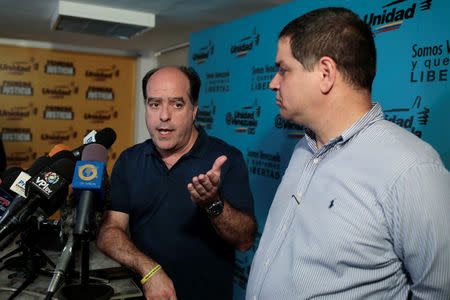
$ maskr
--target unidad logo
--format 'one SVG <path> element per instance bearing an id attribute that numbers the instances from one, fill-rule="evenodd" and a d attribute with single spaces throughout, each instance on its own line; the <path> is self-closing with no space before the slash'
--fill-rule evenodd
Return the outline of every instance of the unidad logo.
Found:
<path id="1" fill-rule="evenodd" d="M 70 134 L 69 134 L 65 132 L 57 132 L 53 133 L 45 133 L 41 134 L 41 140 L 50 140 L 56 142 L 62 141 L 66 141 L 70 139 Z"/>
<path id="2" fill-rule="evenodd" d="M 195 63 L 199 65 L 204 63 L 207 59 L 213 55 L 214 51 L 214 46 L 210 39 L 207 45 L 202 47 L 197 51 L 193 53 L 192 58 L 193 59 Z"/>
<path id="3" fill-rule="evenodd" d="M 56 130 L 54 131 L 41 133 L 40 138 L 43 141 L 47 141 L 51 144 L 57 144 L 66 142 L 70 140 L 71 139 L 75 139 L 78 135 L 77 131 L 74 130 L 70 125 L 67 129 Z"/>
<path id="4" fill-rule="evenodd" d="M 35 64 L 35 60 L 32 56 L 28 62 L 26 61 L 19 61 L 8 63 L 0 63 L 0 72 L 6 72 L 10 75 L 23 75 L 24 73 L 28 73 L 34 70 L 38 70 L 40 64 L 36 63 Z"/>
<path id="5" fill-rule="evenodd" d="M 414 101 L 412 106 L 409 108 L 397 108 L 385 110 L 385 119 L 390 121 L 408 130 L 420 138 L 422 137 L 422 127 L 427 125 L 430 117 L 430 109 L 426 107 L 421 107 L 422 100 L 421 96 L 417 96 Z"/>
<path id="6" fill-rule="evenodd" d="M 245 57 L 248 53 L 250 51 L 256 46 L 258 46 L 260 38 L 260 36 L 256 31 L 256 27 L 252 30 L 252 34 L 239 40 L 239 41 L 233 44 L 230 49 L 230 53 L 234 55 L 237 58 Z"/>
<path id="7" fill-rule="evenodd" d="M 211 129 L 213 121 L 214 121 L 213 116 L 215 115 L 216 107 L 213 101 L 212 98 L 210 104 L 206 105 L 200 106 L 197 112 L 196 119 L 197 124 L 207 129 Z"/>
<path id="8" fill-rule="evenodd" d="M 240 108 L 233 113 L 229 112 L 226 115 L 226 121 L 227 125 L 233 125 L 244 126 L 242 127 L 236 127 L 235 130 L 236 133 L 243 133 L 247 132 L 249 134 L 255 134 L 255 130 L 258 125 L 257 118 L 259 118 L 260 114 L 261 107 L 257 105 L 257 100 L 256 98 L 253 105 Z"/>
<path id="9" fill-rule="evenodd" d="M 277 114 L 275 118 L 274 124 L 275 128 L 288 131 L 288 138 L 293 138 L 298 139 L 302 138 L 305 134 L 304 127 L 300 125 L 298 125 L 290 121 L 288 121 L 282 118 L 280 114 Z"/>
<path id="10" fill-rule="evenodd" d="M 0 118 L 4 118 L 7 120 L 22 120 L 28 118 L 33 115 L 37 115 L 37 108 L 31 105 L 29 106 L 19 106 L 13 107 L 9 109 L 0 109 Z"/>
<path id="11" fill-rule="evenodd" d="M 94 80 L 95 81 L 105 81 L 111 79 L 119 77 L 120 73 L 120 70 L 115 70 L 115 69 L 114 65 L 112 68 L 101 68 L 94 70 L 86 70 L 85 75 L 86 78 L 90 78 Z"/>
<path id="12" fill-rule="evenodd" d="M 83 117 L 84 117 L 85 120 L 91 120 L 93 124 L 94 123 L 102 123 L 111 119 L 112 119 L 113 115 L 112 113 L 101 111 L 97 111 L 99 112 L 89 113 L 85 113 Z M 117 116 L 117 113 L 116 114 Z"/>
<path id="13" fill-rule="evenodd" d="M 8 163 L 8 165 L 21 165 L 26 163 L 30 160 L 33 159 L 31 155 L 29 153 L 23 152 L 13 152 L 6 155 L 6 159 Z"/>
<path id="14" fill-rule="evenodd" d="M 42 94 L 54 99 L 59 99 L 63 98 L 72 94 L 72 90 L 68 86 L 64 85 L 59 85 L 52 87 L 48 87 L 42 88 Z"/>
<path id="15" fill-rule="evenodd" d="M 374 34 L 378 34 L 394 30 L 399 29 L 403 23 L 408 21 L 414 18 L 418 10 L 425 11 L 431 9 L 432 0 L 417 1 L 401 0 L 397 0 L 382 6 L 381 11 L 373 12 L 365 15 L 363 19 L 366 24 L 372 26 Z"/>

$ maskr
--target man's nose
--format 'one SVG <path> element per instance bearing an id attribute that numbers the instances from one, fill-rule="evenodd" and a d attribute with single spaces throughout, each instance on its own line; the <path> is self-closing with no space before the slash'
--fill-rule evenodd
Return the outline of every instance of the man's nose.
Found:
<path id="1" fill-rule="evenodd" d="M 166 121 L 170 120 L 171 113 L 169 105 L 163 104 L 161 105 L 160 116 L 160 120 L 162 121 Z"/>
<path id="2" fill-rule="evenodd" d="M 277 91 L 279 88 L 279 75 L 277 72 L 271 81 L 269 85 L 269 88 L 274 91 Z"/>

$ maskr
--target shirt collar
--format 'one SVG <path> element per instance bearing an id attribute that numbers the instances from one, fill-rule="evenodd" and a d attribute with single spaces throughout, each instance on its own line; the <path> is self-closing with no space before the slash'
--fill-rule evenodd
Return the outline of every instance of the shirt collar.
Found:
<path id="1" fill-rule="evenodd" d="M 379 103 L 372 103 L 372 108 L 360 119 L 344 131 L 338 136 L 332 139 L 325 145 L 329 147 L 337 143 L 344 143 L 351 139 L 353 136 L 371 124 L 379 120 L 383 119 L 383 112 L 381 107 Z M 315 137 L 315 133 L 306 127 L 305 131 L 305 135 L 308 144 L 310 148 L 316 151 L 317 149 Z"/>
<path id="2" fill-rule="evenodd" d="M 189 152 L 182 156 L 188 156 L 199 157 L 203 156 L 205 152 L 207 147 L 206 146 L 208 142 L 208 136 L 203 127 L 198 125 L 197 129 L 199 134 L 193 146 Z M 146 145 L 144 152 L 147 155 L 151 155 L 155 156 L 160 157 L 160 155 L 156 148 L 152 140 L 153 139 L 149 139 L 145 141 Z"/>

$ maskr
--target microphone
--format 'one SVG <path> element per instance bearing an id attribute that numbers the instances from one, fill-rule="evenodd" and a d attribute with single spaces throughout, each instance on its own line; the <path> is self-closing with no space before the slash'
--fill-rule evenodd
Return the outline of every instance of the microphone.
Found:
<path id="1" fill-rule="evenodd" d="M 73 176 L 73 171 L 75 166 L 75 162 L 69 158 L 64 157 L 57 160 L 52 164 L 42 170 L 27 183 L 27 188 L 29 185 L 29 190 L 28 194 L 36 194 L 40 196 L 37 199 L 39 206 L 45 213 L 48 216 L 52 215 L 59 208 L 63 198 L 68 194 L 68 187 Z M 44 201 L 40 201 L 43 197 Z"/>
<path id="2" fill-rule="evenodd" d="M 0 251 L 6 248 L 22 230 L 30 216 L 35 211 L 31 208 L 28 212 L 24 210 L 30 200 L 27 196 L 29 193 L 29 189 L 26 185 L 29 179 L 39 174 L 39 172 L 58 160 L 63 158 L 68 159 L 74 163 L 75 158 L 71 152 L 66 150 L 62 150 L 56 146 L 52 150 L 52 157 L 44 156 L 39 157 L 29 168 L 26 173 L 22 171 L 11 186 L 9 189 L 15 191 L 18 195 L 10 203 L 8 208 L 0 220 L 1 231 L 4 230 L 10 233 L 5 236 L 0 235 Z M 28 216 L 23 216 L 26 212 Z"/>
<path id="3" fill-rule="evenodd" d="M 92 218 L 94 206 L 98 206 L 101 204 L 104 197 L 103 184 L 103 180 L 106 175 L 105 165 L 107 160 L 107 151 L 105 147 L 99 144 L 89 144 L 84 148 L 82 155 L 82 161 L 77 162 L 73 178 L 72 187 L 76 196 L 79 200 L 76 212 L 76 217 L 74 229 L 74 235 L 83 235 L 91 232 Z"/>
<path id="4" fill-rule="evenodd" d="M 3 172 L 2 180 L 0 184 L 0 221 L 3 217 L 3 216 L 13 200 L 14 200 L 14 196 L 10 193 L 10 189 L 9 188 L 18 176 L 22 170 L 21 168 L 17 167 L 12 167 Z"/>
<path id="5" fill-rule="evenodd" d="M 107 149 L 101 144 L 92 143 L 85 146 L 82 152 L 81 159 L 83 160 L 77 162 L 75 167 L 72 185 L 75 197 L 79 199 L 76 211 L 75 223 L 72 228 L 65 230 L 68 235 L 68 239 L 59 260 L 48 288 L 45 300 L 50 300 L 61 285 L 65 278 L 65 273 L 72 257 L 74 246 L 76 242 L 75 237 L 83 236 L 85 237 L 91 232 L 95 222 L 92 222 L 93 212 L 96 200 L 103 198 L 103 179 L 106 175 L 105 168 L 105 164 L 107 160 Z M 63 228 L 70 228 L 66 223 L 72 224 L 73 215 L 69 214 L 66 218 L 71 218 L 67 221 L 64 221 Z M 61 212 L 62 219 L 66 213 Z"/>
<path id="6" fill-rule="evenodd" d="M 54 146 L 50 151 L 48 155 L 50 157 L 54 156 L 57 153 L 64 150 L 69 151 L 70 151 L 70 148 L 67 146 L 63 144 L 58 144 Z"/>
<path id="7" fill-rule="evenodd" d="M 11 184 L 9 188 L 10 190 L 14 192 L 18 195 L 24 197 L 26 197 L 25 191 L 26 185 L 26 183 L 31 177 L 28 173 L 22 170 L 16 177 L 15 179 Z"/>
<path id="8" fill-rule="evenodd" d="M 13 206 L 13 201 L 17 199 L 21 198 L 22 194 L 17 192 L 13 188 L 14 185 L 18 185 L 20 188 L 19 192 L 23 192 L 23 197 L 25 197 L 24 193 L 25 189 L 25 183 L 22 178 L 23 178 L 25 173 L 25 181 L 31 177 L 27 173 L 23 172 L 23 169 L 19 167 L 13 167 L 6 170 L 3 175 L 3 180 L 0 185 L 0 224 L 10 211 L 10 207 Z M 17 228 L 16 230 L 8 234 L 0 243 L 0 251 L 3 251 L 6 247 L 10 245 L 19 233 L 20 232 Z M 14 191 L 21 196 L 13 197 L 10 191 Z M 16 183 L 20 180 L 20 184 Z"/>
<path id="9" fill-rule="evenodd" d="M 3 172 L 3 173 L 1 177 L 0 184 L 1 187 L 7 190 L 8 189 L 8 185 L 10 186 L 15 179 L 22 170 L 23 172 L 23 169 L 19 167 L 12 167 L 7 169 Z"/>
<path id="10" fill-rule="evenodd" d="M 63 281 L 61 281 L 65 276 L 65 272 L 69 264 L 72 257 L 74 245 L 74 239 L 73 235 L 69 235 L 68 240 L 61 254 L 57 265 L 55 268 L 53 276 L 47 290 L 47 294 L 45 300 L 50 300 L 59 288 Z"/>
<path id="11" fill-rule="evenodd" d="M 63 199 L 67 194 L 69 184 L 72 179 L 72 175 L 75 165 L 75 163 L 70 158 L 60 158 L 48 167 L 44 167 L 37 175 L 32 177 L 26 184 L 27 195 L 26 202 L 20 210 L 10 218 L 0 230 L 0 240 L 2 240 L 12 232 L 21 227 L 35 211 L 39 208 L 44 216 L 48 216 L 54 213 L 59 207 Z"/>
<path id="12" fill-rule="evenodd" d="M 81 157 L 84 148 L 88 145 L 95 143 L 99 144 L 103 146 L 107 149 L 111 147 L 111 145 L 115 142 L 116 136 L 116 135 L 115 131 L 111 128 L 107 127 L 97 132 L 95 130 L 90 132 L 84 139 L 84 144 L 76 149 L 72 150 L 72 153 L 78 161 Z"/>
<path id="13" fill-rule="evenodd" d="M 51 159 L 46 156 L 42 156 L 37 159 L 30 167 L 27 172 L 21 171 L 19 175 L 14 179 L 12 184 L 9 184 L 9 189 L 17 194 L 18 194 L 9 204 L 8 209 L 4 213 L 0 221 L 0 225 L 10 220 L 12 215 L 14 215 L 17 211 L 21 209 L 26 202 L 26 198 L 25 189 L 26 183 L 31 177 L 35 175 L 44 167 L 50 165 Z"/>
<path id="14" fill-rule="evenodd" d="M 13 196 L 2 187 L 0 187 L 0 220 L 2 219 L 4 214 L 7 210 L 11 203 L 13 202 L 14 198 Z"/>
<path id="15" fill-rule="evenodd" d="M 19 175 L 9 187 L 9 189 L 17 193 L 20 196 L 16 196 L 10 204 L 9 207 L 0 220 L 0 225 L 6 222 L 20 210 L 24 206 L 27 201 L 26 192 L 26 183 L 31 177 L 36 175 L 45 167 L 50 165 L 52 161 L 51 157 L 45 156 L 41 156 L 34 162 L 26 172 L 21 172 Z"/>
<path id="16" fill-rule="evenodd" d="M 18 167 L 11 167 L 4 171 L 2 175 L 2 179 L 0 181 L 0 188 L 4 190 L 7 193 L 11 195 L 10 187 L 14 182 L 19 175 L 23 170 L 22 168 Z"/>

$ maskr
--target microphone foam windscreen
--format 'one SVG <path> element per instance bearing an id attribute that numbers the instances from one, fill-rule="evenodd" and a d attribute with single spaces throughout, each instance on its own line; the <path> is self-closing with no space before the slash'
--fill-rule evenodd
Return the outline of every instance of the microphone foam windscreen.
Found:
<path id="1" fill-rule="evenodd" d="M 73 175 L 75 167 L 75 162 L 72 160 L 68 158 L 61 158 L 56 161 L 52 164 L 50 165 L 50 169 L 54 172 L 61 176 L 69 182 L 71 182 L 73 178 Z"/>
<path id="2" fill-rule="evenodd" d="M 91 144 L 88 144 L 83 150 L 81 160 L 84 161 L 101 161 L 105 163 L 106 165 L 108 158 L 107 153 L 107 149 L 103 145 L 95 143 Z"/>
<path id="3" fill-rule="evenodd" d="M 50 157 L 46 156 L 42 156 L 38 158 L 26 171 L 32 177 L 38 174 L 44 167 L 49 166 L 52 161 L 52 160 Z"/>
<path id="4" fill-rule="evenodd" d="M 51 150 L 48 155 L 51 157 L 55 154 L 63 150 L 71 151 L 69 150 L 71 149 L 67 146 L 63 144 L 57 144 L 59 145 L 55 145 Z"/>
<path id="5" fill-rule="evenodd" d="M 43 198 L 39 203 L 39 207 L 44 211 L 47 216 L 54 214 L 60 207 L 64 200 L 67 196 L 68 190 L 68 185 L 72 180 L 75 167 L 75 162 L 70 159 L 66 158 L 61 158 L 48 167 L 54 172 L 67 181 L 68 182 L 64 183 L 60 180 L 58 185 L 55 184 L 51 187 L 55 189 L 53 195 L 45 200 Z"/>
<path id="6" fill-rule="evenodd" d="M 97 132 L 97 133 L 95 136 L 95 142 L 102 145 L 106 148 L 110 148 L 113 143 L 114 143 L 116 139 L 116 135 L 115 131 L 111 128 L 109 128 L 107 127 Z"/>
<path id="7" fill-rule="evenodd" d="M 53 162 L 54 162 L 60 159 L 64 158 L 69 159 L 75 162 L 76 160 L 75 156 L 73 155 L 72 151 L 68 150 L 60 150 L 60 151 L 54 154 L 53 155 L 51 158 Z"/>

